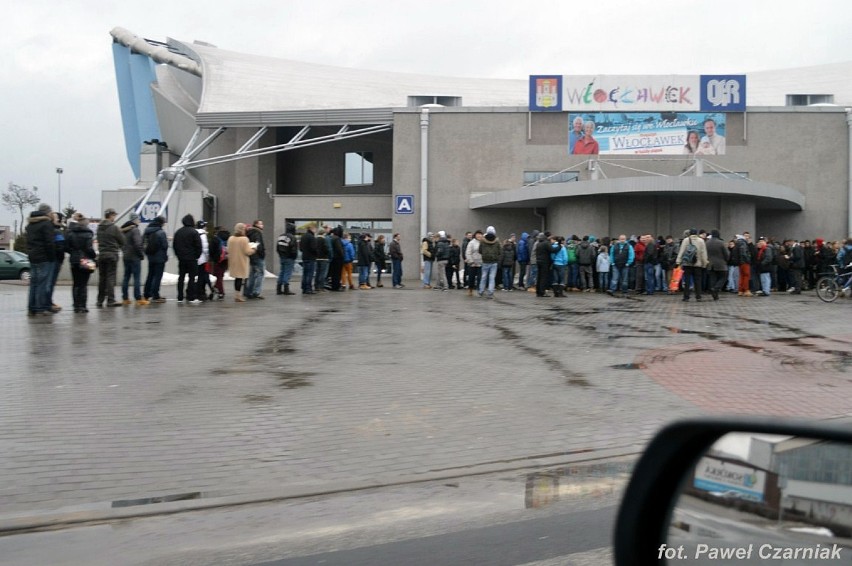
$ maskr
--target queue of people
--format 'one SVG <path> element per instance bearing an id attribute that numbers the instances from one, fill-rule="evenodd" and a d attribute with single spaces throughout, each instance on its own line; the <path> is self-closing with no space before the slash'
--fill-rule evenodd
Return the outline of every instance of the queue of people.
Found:
<path id="1" fill-rule="evenodd" d="M 852 240 L 838 241 L 759 238 L 754 243 L 748 231 L 726 241 L 717 230 L 686 229 L 681 237 L 644 235 L 597 238 L 593 235 L 565 237 L 535 230 L 501 239 L 492 225 L 466 234 L 461 241 L 444 231 L 430 232 L 420 242 L 422 288 L 442 291 L 467 289 L 467 295 L 493 299 L 495 291 L 531 291 L 539 297 L 564 297 L 566 292 L 632 293 L 649 295 L 682 293 L 684 301 L 701 300 L 706 292 L 716 301 L 724 291 L 743 297 L 768 297 L 777 292 L 800 293 L 815 286 L 818 276 L 836 265 L 845 267 L 852 262 Z M 30 215 L 26 230 L 31 269 L 28 310 L 30 316 L 47 316 L 62 310 L 52 297 L 58 272 L 68 254 L 71 268 L 73 312 L 88 313 L 88 279 L 96 269 L 100 272 L 96 308 L 165 303 L 160 288 L 170 249 L 163 216 L 157 217 L 141 232 L 139 217 L 134 213 L 120 227 L 115 223 L 116 211 L 108 208 L 94 231 L 83 213 L 75 213 L 65 226 L 62 216 L 43 203 Z M 307 225 L 301 237 L 290 222 L 276 240 L 280 268 L 276 283 L 276 295 L 294 295 L 289 284 L 298 261 L 302 264 L 301 294 L 383 288 L 382 275 L 390 259 L 392 288 L 403 289 L 403 251 L 398 232 L 388 244 L 383 235 L 360 234 L 355 238 L 341 227 Z M 193 305 L 226 298 L 225 273 L 233 278 L 234 301 L 261 300 L 266 258 L 263 221 L 236 224 L 232 232 L 218 226 L 210 230 L 205 220 L 197 220 L 185 214 L 170 246 L 178 262 L 177 301 Z M 119 259 L 124 266 L 120 302 L 115 296 Z M 143 260 L 147 260 L 147 275 L 143 285 L 141 278 Z M 357 287 L 353 280 L 353 265 L 357 265 Z"/>

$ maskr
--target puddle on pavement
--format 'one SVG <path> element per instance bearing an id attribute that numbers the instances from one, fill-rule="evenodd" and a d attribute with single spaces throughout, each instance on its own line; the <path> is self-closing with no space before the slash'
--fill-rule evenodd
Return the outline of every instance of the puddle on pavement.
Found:
<path id="1" fill-rule="evenodd" d="M 282 370 L 277 370 L 272 373 L 278 378 L 278 386 L 285 389 L 293 389 L 303 387 L 311 386 L 313 385 L 308 378 L 316 375 L 312 372 L 304 372 L 300 373 Z"/>
<path id="2" fill-rule="evenodd" d="M 204 496 L 202 492 L 192 492 L 190 493 L 177 494 L 130 500 L 117 500 L 112 502 L 111 505 L 114 508 L 127 507 L 152 504 L 200 499 Z"/>
<path id="3" fill-rule="evenodd" d="M 628 481 L 635 462 L 631 460 L 569 466 L 527 474 L 525 485 L 525 508 L 541 508 L 559 501 L 583 499 L 619 495 Z"/>
<path id="4" fill-rule="evenodd" d="M 590 387 L 591 383 L 587 379 L 583 378 L 566 378 L 566 384 L 573 386 Z"/>
<path id="5" fill-rule="evenodd" d="M 243 396 L 243 401 L 250 404 L 264 404 L 272 401 L 273 397 L 269 395 L 260 395 L 248 394 Z"/>

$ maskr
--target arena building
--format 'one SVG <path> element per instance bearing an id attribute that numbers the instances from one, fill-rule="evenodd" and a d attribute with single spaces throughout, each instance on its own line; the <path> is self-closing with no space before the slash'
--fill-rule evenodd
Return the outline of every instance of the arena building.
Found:
<path id="1" fill-rule="evenodd" d="M 332 67 L 227 51 L 202 42 L 152 41 L 117 27 L 111 33 L 128 159 L 138 179 L 137 185 L 103 193 L 104 208 L 138 209 L 146 222 L 158 214 L 168 215 L 172 231 L 186 212 L 231 229 L 236 221 L 264 220 L 268 246 L 289 220 L 300 227 L 309 222 L 343 226 L 352 233 L 402 234 L 406 276 L 419 273 L 419 241 L 426 233 L 442 230 L 461 238 L 465 231 L 494 225 L 500 237 L 539 229 L 563 235 L 680 234 L 686 228 L 718 228 L 725 238 L 747 230 L 758 236 L 840 239 L 852 233 L 851 139 L 852 63 L 724 76 L 532 76 L 524 80 L 450 78 Z M 573 123 L 590 126 L 592 135 L 576 145 Z"/>

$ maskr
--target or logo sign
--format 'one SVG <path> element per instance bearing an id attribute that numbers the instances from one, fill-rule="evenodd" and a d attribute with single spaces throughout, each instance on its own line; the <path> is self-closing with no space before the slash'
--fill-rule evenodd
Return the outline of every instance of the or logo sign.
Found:
<path id="1" fill-rule="evenodd" d="M 140 215 L 140 220 L 145 223 L 148 223 L 154 220 L 156 217 L 161 215 L 161 202 L 155 201 L 148 201 L 142 208 Z"/>
<path id="2" fill-rule="evenodd" d="M 746 105 L 746 75 L 701 75 L 701 111 L 745 111 Z"/>
<path id="3" fill-rule="evenodd" d="M 395 212 L 398 214 L 414 214 L 414 195 L 397 195 L 396 198 Z"/>

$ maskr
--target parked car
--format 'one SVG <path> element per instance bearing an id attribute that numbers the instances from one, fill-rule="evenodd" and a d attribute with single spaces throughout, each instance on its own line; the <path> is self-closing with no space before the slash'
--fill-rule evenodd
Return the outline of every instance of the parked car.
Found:
<path id="1" fill-rule="evenodd" d="M 0 279 L 10 279 L 29 280 L 30 276 L 30 263 L 27 255 L 16 251 L 0 250 Z"/>

